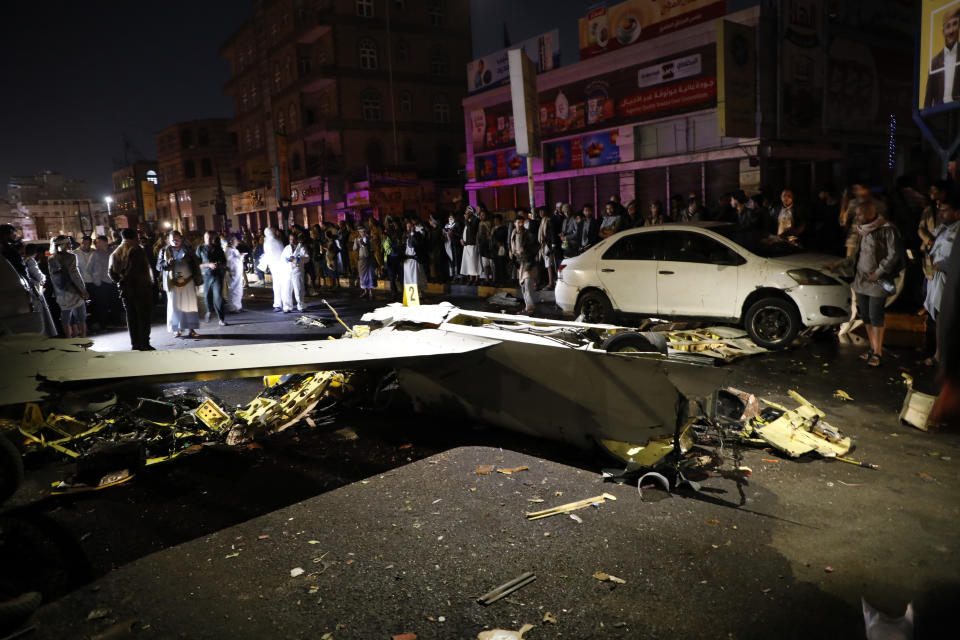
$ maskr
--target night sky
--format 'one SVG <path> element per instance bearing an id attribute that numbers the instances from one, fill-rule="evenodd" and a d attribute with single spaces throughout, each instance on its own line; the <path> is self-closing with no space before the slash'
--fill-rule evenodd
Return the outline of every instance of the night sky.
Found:
<path id="1" fill-rule="evenodd" d="M 101 198 L 110 191 L 113 158 L 122 158 L 124 133 L 147 159 L 156 159 L 155 132 L 179 121 L 232 115 L 232 103 L 221 92 L 230 74 L 227 62 L 218 56 L 219 47 L 251 13 L 250 0 L 168 0 L 160 3 L 96 0 L 92 2 L 4 2 L 4 36 L 0 40 L 0 84 L 3 88 L 0 120 L 0 198 L 9 177 L 51 169 L 88 181 L 92 198 Z M 485 55 L 504 47 L 504 19 L 511 39 L 515 43 L 556 27 L 560 28 L 562 65 L 577 61 L 577 20 L 593 3 L 580 0 L 474 0 L 471 4 L 474 56 Z"/>

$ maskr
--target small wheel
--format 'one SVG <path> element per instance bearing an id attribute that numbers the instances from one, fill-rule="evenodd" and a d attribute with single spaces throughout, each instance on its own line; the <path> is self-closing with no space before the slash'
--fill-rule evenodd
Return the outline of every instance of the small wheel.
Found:
<path id="1" fill-rule="evenodd" d="M 749 336 L 757 345 L 767 349 L 775 350 L 787 348 L 799 333 L 801 324 L 798 310 L 792 302 L 778 298 L 771 297 L 761 299 L 750 307 L 745 317 L 744 326 Z"/>
<path id="2" fill-rule="evenodd" d="M 24 468 L 21 454 L 14 444 L 7 439 L 5 435 L 0 434 L 0 503 L 12 496 L 24 479 Z"/>
<path id="3" fill-rule="evenodd" d="M 667 353 L 666 342 L 662 335 L 655 334 L 651 336 L 638 332 L 619 332 L 605 339 L 601 348 L 610 353 Z"/>
<path id="4" fill-rule="evenodd" d="M 601 324 L 608 323 L 613 319 L 613 310 L 610 302 L 606 295 L 598 291 L 588 291 L 582 295 L 578 302 L 576 311 L 578 316 L 582 315 L 587 323 Z"/>

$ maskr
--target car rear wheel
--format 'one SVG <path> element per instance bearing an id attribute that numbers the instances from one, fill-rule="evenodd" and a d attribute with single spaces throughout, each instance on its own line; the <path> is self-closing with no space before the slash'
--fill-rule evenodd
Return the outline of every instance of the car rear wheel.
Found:
<path id="1" fill-rule="evenodd" d="M 599 291 L 588 291 L 581 296 L 576 309 L 577 316 L 583 316 L 583 322 L 598 324 L 608 323 L 612 320 L 613 314 L 612 306 L 606 295 Z"/>
<path id="2" fill-rule="evenodd" d="M 784 349 L 791 344 L 799 332 L 801 323 L 798 310 L 792 302 L 774 297 L 760 299 L 749 308 L 745 317 L 744 327 L 751 339 L 759 346 L 770 350 Z"/>

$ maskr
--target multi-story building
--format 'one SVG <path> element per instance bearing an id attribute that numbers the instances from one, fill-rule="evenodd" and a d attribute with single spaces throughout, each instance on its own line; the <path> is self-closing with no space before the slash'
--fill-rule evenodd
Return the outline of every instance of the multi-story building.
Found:
<path id="1" fill-rule="evenodd" d="M 291 199 L 292 218 L 303 224 L 315 222 L 321 215 L 347 211 L 381 213 L 380 207 L 358 192 L 376 190 L 382 181 L 422 182 L 433 198 L 445 192 L 436 183 L 457 182 L 463 146 L 461 100 L 466 91 L 462 71 L 471 54 L 469 0 L 254 0 L 254 16 L 221 47 L 221 55 L 231 62 L 232 75 L 224 90 L 234 100 L 235 114 L 232 127 L 238 138 L 239 156 L 236 171 L 246 193 L 234 199 L 240 219 L 254 228 L 276 221 L 277 200 Z M 411 199 L 410 209 L 423 209 Z"/>
<path id="2" fill-rule="evenodd" d="M 698 0 L 681 3 L 656 3 L 657 14 L 649 14 L 653 2 L 629 0 L 594 9 L 580 23 L 581 61 L 537 75 L 541 156 L 534 160 L 536 206 L 563 202 L 598 207 L 612 196 L 641 202 L 641 212 L 655 200 L 667 205 L 673 195 L 697 195 L 711 210 L 726 206 L 733 192 L 757 193 L 761 189 L 778 199 L 780 189 L 789 188 L 808 203 L 825 184 L 843 185 L 854 179 L 881 186 L 908 165 L 919 148 L 919 133 L 909 125 L 913 91 L 911 3 L 894 0 L 835 3 L 813 0 L 741 1 Z M 502 210 L 529 206 L 525 159 L 516 155 L 510 87 L 497 87 L 464 99 L 469 201 Z M 726 14 L 731 4 L 747 8 Z"/>
<path id="3" fill-rule="evenodd" d="M 236 136 L 228 129 L 229 119 L 213 118 L 175 124 L 157 133 L 158 167 L 158 180 L 156 188 L 157 214 L 159 224 L 162 229 L 176 228 L 185 231 L 200 231 L 207 230 L 228 231 L 235 228 L 236 220 L 232 217 L 231 196 L 237 192 L 237 179 L 234 169 L 236 149 Z"/>
<path id="4" fill-rule="evenodd" d="M 156 222 L 156 187 L 158 180 L 157 162 L 141 161 L 118 169 L 112 173 L 113 185 L 111 211 L 115 228 L 137 228 L 141 226 L 153 226 Z"/>
<path id="5" fill-rule="evenodd" d="M 61 234 L 76 236 L 102 231 L 105 221 L 94 220 L 92 201 L 89 197 L 86 181 L 66 178 L 61 172 L 45 171 L 32 176 L 12 176 L 7 185 L 7 196 L 12 211 L 15 211 L 23 237 L 29 240 L 43 240 Z M 95 228 L 99 223 L 100 229 Z"/>

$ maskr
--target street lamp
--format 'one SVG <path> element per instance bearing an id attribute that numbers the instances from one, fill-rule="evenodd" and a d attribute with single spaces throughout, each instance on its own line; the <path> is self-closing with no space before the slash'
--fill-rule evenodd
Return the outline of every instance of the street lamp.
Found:
<path id="1" fill-rule="evenodd" d="M 108 214 L 108 219 L 111 214 L 111 205 L 114 199 L 110 196 L 105 196 L 104 200 L 107 206 Z"/>

